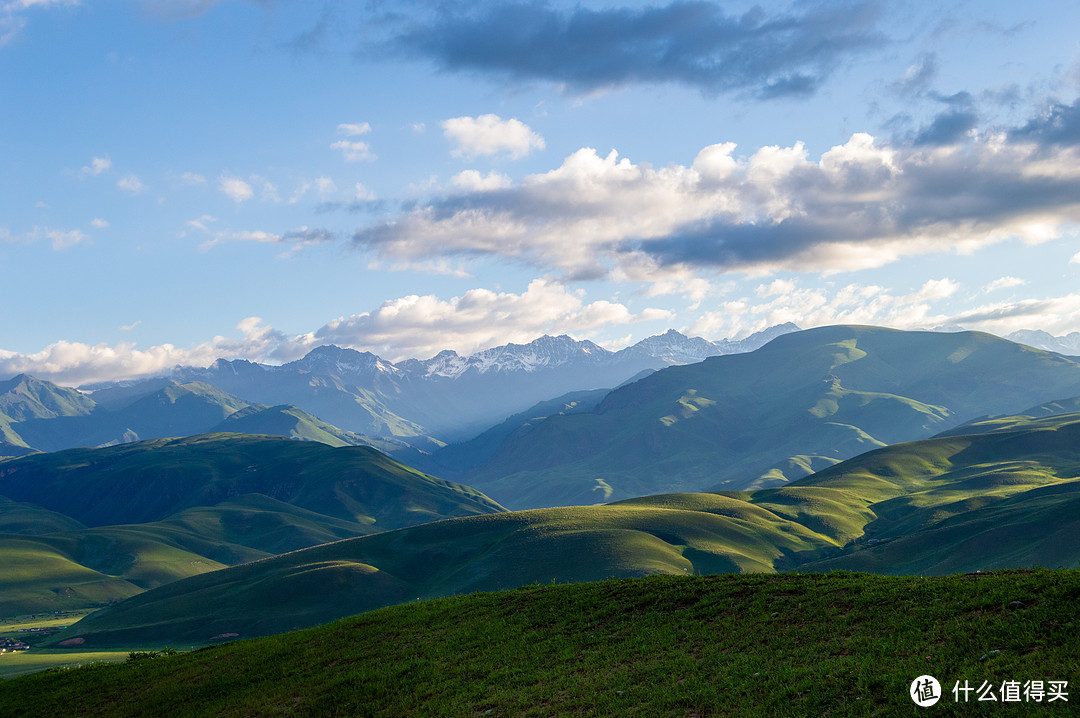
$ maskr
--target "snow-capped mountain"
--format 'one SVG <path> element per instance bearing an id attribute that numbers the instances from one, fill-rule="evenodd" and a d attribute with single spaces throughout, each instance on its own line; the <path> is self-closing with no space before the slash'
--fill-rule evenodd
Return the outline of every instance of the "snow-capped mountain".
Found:
<path id="1" fill-rule="evenodd" d="M 178 382 L 202 381 L 246 400 L 268 405 L 292 404 L 340 428 L 370 436 L 396 438 L 424 447 L 430 440 L 447 441 L 467 438 L 539 402 L 574 391 L 613 388 L 644 373 L 679 364 L 695 363 L 713 355 L 755 350 L 773 337 L 798 329 L 790 324 L 768 329 L 738 341 L 712 342 L 671 330 L 614 353 L 590 341 L 577 341 L 568 336 L 544 336 L 526 344 L 507 344 L 464 356 L 447 349 L 426 360 L 411 359 L 395 363 L 371 353 L 329 345 L 315 348 L 302 358 L 277 367 L 243 360 L 218 360 L 206 368 L 176 367 L 169 377 Z"/>
<path id="2" fill-rule="evenodd" d="M 1006 336 L 1006 339 L 1044 350 L 1055 352 L 1071 356 L 1080 356 L 1080 332 L 1075 332 L 1062 336 L 1055 336 L 1041 330 L 1018 330 Z"/>

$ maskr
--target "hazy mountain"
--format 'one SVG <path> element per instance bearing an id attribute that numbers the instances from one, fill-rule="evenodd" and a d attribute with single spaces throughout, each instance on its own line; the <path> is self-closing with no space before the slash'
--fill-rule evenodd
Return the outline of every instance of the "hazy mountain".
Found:
<path id="1" fill-rule="evenodd" d="M 401 449 L 407 444 L 387 439 L 372 439 L 334 427 L 291 406 L 268 407 L 238 398 L 204 382 L 179 383 L 170 379 L 158 379 L 101 389 L 90 396 L 24 375 L 0 384 L 0 403 L 21 419 L 15 420 L 0 414 L 0 456 L 20 456 L 37 451 L 55 451 L 75 447 L 89 447 L 119 444 L 146 439 L 193 435 L 213 431 L 277 435 L 300 439 L 319 441 L 335 446 L 352 445 L 376 445 L 385 450 Z"/>
<path id="2" fill-rule="evenodd" d="M 1006 336 L 1010 340 L 1045 350 L 1072 356 L 1080 355 L 1080 332 L 1075 332 L 1062 336 L 1054 336 L 1042 330 L 1018 330 Z"/>
<path id="3" fill-rule="evenodd" d="M 1003 568 L 1075 566 L 1080 557 L 1079 413 L 1012 431 L 940 438 L 886 447 L 854 458 L 787 486 L 756 491 L 657 495 L 600 506 L 534 510 L 451 520 L 324 545 L 173 583 L 89 616 L 63 637 L 84 635 L 87 646 L 127 645 L 139 642 L 204 642 L 217 633 L 233 631 L 245 637 L 311 625 L 393 603 L 538 583 L 585 581 L 653 574 L 695 574 L 794 570 L 853 569 L 896 574 L 943 574 Z"/>
<path id="4" fill-rule="evenodd" d="M 512 508 L 594 503 L 655 493 L 778 485 L 879 446 L 927 437 L 978 416 L 1019 412 L 1036 403 L 1080 393 L 1080 363 L 982 333 L 905 332 L 869 327 L 826 327 L 781 336 L 755 352 L 709 358 L 699 364 L 671 367 L 611 392 L 593 411 L 547 418 L 522 435 L 510 435 L 486 464 L 463 474 L 463 480 Z"/>
<path id="5" fill-rule="evenodd" d="M 777 335 L 798 330 L 792 323 L 771 328 L 738 341 L 711 342 L 686 336 L 672 330 L 614 353 L 590 341 L 577 341 L 567 336 L 543 336 L 527 344 L 507 344 L 464 357 L 447 349 L 426 360 L 410 359 L 394 364 L 373 354 L 334 346 L 317 347 L 301 359 L 277 367 L 240 360 L 219 360 L 207 368 L 181 367 L 173 371 L 172 378 L 182 382 L 202 381 L 252 402 L 274 405 L 291 404 L 338 427 L 370 436 L 393 438 L 430 452 L 443 442 L 466 440 L 539 402 L 574 391 L 610 389 L 644 373 L 671 365 L 699 362 L 709 356 L 755 349 Z M 129 394 L 135 387 L 124 387 Z"/>

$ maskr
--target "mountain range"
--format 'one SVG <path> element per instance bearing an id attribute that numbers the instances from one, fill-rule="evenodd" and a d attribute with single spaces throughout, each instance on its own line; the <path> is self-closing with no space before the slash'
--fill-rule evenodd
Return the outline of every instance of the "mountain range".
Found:
<path id="1" fill-rule="evenodd" d="M 490 457 L 459 473 L 443 474 L 479 489 L 512 509 L 597 503 L 673 491 L 713 491 L 777 486 L 880 446 L 925 438 L 985 414 L 1013 414 L 1044 402 L 1080 395 L 1080 361 L 980 333 L 905 332 L 872 327 L 834 326 L 786 334 L 753 352 L 712 357 L 699 363 L 667 368 L 608 393 L 589 411 L 560 412 L 507 435 Z"/>
<path id="2" fill-rule="evenodd" d="M 395 364 L 373 354 L 329 345 L 316 348 L 300 359 L 276 367 L 242 360 L 219 360 L 207 368 L 176 367 L 168 377 L 181 383 L 200 381 L 248 401 L 271 405 L 291 404 L 340 428 L 367 436 L 403 441 L 428 452 L 443 444 L 469 438 L 536 403 L 573 391 L 614 387 L 634 377 L 672 365 L 698 362 L 709 356 L 754 350 L 777 336 L 799 330 L 791 323 L 773 327 L 738 341 L 713 342 L 684 336 L 674 329 L 613 353 L 590 341 L 577 341 L 567 336 L 543 336 L 525 345 L 507 344 L 464 357 L 448 349 L 427 360 L 410 359 Z M 127 384 L 127 391 L 137 391 L 141 383 Z M 116 388 L 97 385 L 88 389 Z"/>

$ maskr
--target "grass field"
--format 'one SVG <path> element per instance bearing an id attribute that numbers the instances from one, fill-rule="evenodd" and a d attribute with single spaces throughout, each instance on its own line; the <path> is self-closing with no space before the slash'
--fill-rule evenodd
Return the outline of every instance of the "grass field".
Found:
<path id="1" fill-rule="evenodd" d="M 358 716 L 818 716 L 971 715 L 1068 715 L 1079 698 L 1004 706 L 1000 702 L 957 704 L 953 685 L 990 683 L 996 696 L 1006 681 L 1067 681 L 1066 692 L 1080 685 L 1080 572 L 1039 570 L 923 578 L 842 573 L 654 577 L 547 586 L 418 602 L 366 613 L 325 626 L 266 638 L 235 642 L 174 656 L 27 676 L 0 683 L 0 705 L 11 715 L 56 715 L 115 716 L 319 715 Z M 945 696 L 931 712 L 917 707 L 907 695 L 913 679 L 924 674 L 939 679 Z"/>

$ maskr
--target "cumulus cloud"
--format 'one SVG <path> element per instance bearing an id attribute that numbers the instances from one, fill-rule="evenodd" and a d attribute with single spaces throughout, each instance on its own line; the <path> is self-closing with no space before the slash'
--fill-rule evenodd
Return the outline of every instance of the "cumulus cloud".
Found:
<path id="1" fill-rule="evenodd" d="M 983 293 L 988 293 L 1002 289 L 1020 286 L 1027 284 L 1026 280 L 1011 276 L 1003 276 L 987 284 L 982 290 Z"/>
<path id="2" fill-rule="evenodd" d="M 102 218 L 96 218 L 91 220 L 91 224 L 94 228 L 103 229 L 109 227 L 110 223 L 106 220 Z"/>
<path id="3" fill-rule="evenodd" d="M 219 178 L 218 186 L 220 191 L 229 197 L 238 204 L 251 199 L 254 195 L 254 191 L 252 185 L 240 178 L 224 175 Z"/>
<path id="4" fill-rule="evenodd" d="M 551 279 L 536 279 L 521 294 L 474 289 L 447 300 L 431 295 L 412 295 L 386 301 L 375 310 L 333 320 L 308 333 L 292 336 L 273 328 L 258 317 L 247 317 L 236 326 L 240 337 L 220 337 L 186 348 L 166 344 L 140 349 L 134 343 L 100 344 L 94 345 L 65 341 L 55 343 L 36 353 L 22 353 L 0 350 L 0 377 L 24 373 L 70 385 L 117 379 L 161 375 L 178 365 L 206 366 L 219 358 L 238 358 L 275 363 L 296 359 L 319 345 L 330 343 L 375 352 L 395 362 L 410 357 L 425 358 L 447 348 L 466 354 L 510 342 L 528 342 L 545 333 L 569 333 L 584 336 L 606 326 L 671 317 L 668 311 L 648 308 L 636 313 L 621 303 L 604 300 L 585 302 L 582 292 L 574 291 Z M 128 332 L 140 324 L 136 322 L 120 329 Z"/>
<path id="5" fill-rule="evenodd" d="M 103 158 L 94 156 L 89 165 L 83 166 L 80 170 L 81 176 L 97 176 L 107 171 L 111 168 L 112 164 L 111 160 L 107 157 Z"/>
<path id="6" fill-rule="evenodd" d="M 846 58 L 880 47 L 885 39 L 878 27 L 882 14 L 877 0 L 806 4 L 803 9 L 784 12 L 767 11 L 757 6 L 740 15 L 728 14 L 715 2 L 683 0 L 660 6 L 560 9 L 538 2 L 440 3 L 437 12 L 421 19 L 409 18 L 389 43 L 390 47 L 411 56 L 431 59 L 444 70 L 483 73 L 514 82 L 536 80 L 553 82 L 578 92 L 642 83 L 676 83 L 694 87 L 709 95 L 742 90 L 760 97 L 811 95 Z"/>
<path id="7" fill-rule="evenodd" d="M 953 295 L 960 287 L 949 277 L 928 281 L 914 291 L 902 295 L 881 286 L 852 283 L 836 288 L 802 288 L 795 280 L 775 280 L 769 284 L 759 286 L 755 292 L 757 298 L 743 297 L 725 302 L 720 309 L 702 315 L 686 330 L 691 334 L 713 338 L 740 337 L 786 322 L 792 322 L 804 328 L 834 324 L 866 324 L 887 326 L 904 329 L 919 329 L 950 323 L 949 314 L 934 309 L 935 304 Z"/>
<path id="8" fill-rule="evenodd" d="M 371 161 L 376 159 L 367 142 L 356 140 L 337 140 L 330 145 L 331 149 L 341 152 L 344 159 L 348 162 Z M 346 137 L 355 137 L 371 133 L 371 127 L 368 122 L 362 123 L 347 123 L 339 124 L 337 128 L 338 133 Z"/>
<path id="9" fill-rule="evenodd" d="M 528 126 L 515 118 L 504 120 L 494 114 L 486 114 L 474 118 L 466 116 L 448 119 L 441 123 L 446 138 L 456 145 L 450 154 L 460 157 L 486 156 L 504 154 L 513 159 L 518 159 L 527 155 L 535 149 L 542 150 L 546 146 L 543 138 Z"/>
<path id="10" fill-rule="evenodd" d="M 945 144 L 888 143 L 861 132 L 814 159 L 802 144 L 763 147 L 739 158 L 731 142 L 704 147 L 692 164 L 655 167 L 584 147 L 551 171 L 527 176 L 512 186 L 490 188 L 475 181 L 480 175 L 461 176 L 454 186 L 460 191 L 408 208 L 392 219 L 360 228 L 354 235 L 355 246 L 397 261 L 425 261 L 434 256 L 501 256 L 573 278 L 630 275 L 640 266 L 766 273 L 782 270 L 836 272 L 881 266 L 904 256 L 940 251 L 968 252 L 1011 238 L 1033 243 L 1049 240 L 1080 221 L 1080 146 L 1065 146 L 1055 134 L 1052 153 L 1033 131 L 1026 134 L 964 132 Z M 471 178 L 474 189 L 462 191 Z"/>
<path id="11" fill-rule="evenodd" d="M 239 339 L 217 336 L 209 341 L 184 349 L 167 343 L 139 350 L 134 343 L 123 342 L 112 345 L 105 343 L 93 345 L 77 342 L 59 341 L 33 353 L 19 353 L 0 349 L 0 376 L 10 376 L 23 373 L 67 385 L 73 385 L 118 379 L 163 375 L 176 365 L 207 366 L 218 358 L 274 358 L 283 346 L 288 353 L 292 348 L 289 337 L 266 325 L 257 317 L 248 317 L 236 325 L 242 335 Z M 282 359 L 296 358 L 291 353 Z"/>
<path id="12" fill-rule="evenodd" d="M 466 354 L 508 342 L 527 342 L 545 333 L 587 333 L 602 327 L 670 316 L 668 312 L 656 309 L 646 309 L 636 315 L 623 304 L 602 300 L 586 304 L 579 294 L 550 279 L 535 279 L 522 294 L 475 289 L 445 301 L 433 295 L 412 295 L 385 302 L 376 310 L 331 321 L 306 337 L 305 342 L 312 345 L 331 343 L 368 349 L 392 360 L 410 357 L 426 357 L 448 348 Z"/>
<path id="13" fill-rule="evenodd" d="M 146 186 L 136 174 L 128 174 L 117 181 L 117 187 L 133 194 L 139 194 L 146 190 Z"/>
<path id="14" fill-rule="evenodd" d="M 43 240 L 48 240 L 53 250 L 63 250 L 90 239 L 87 234 L 79 230 L 65 230 L 46 227 L 34 227 L 31 231 L 20 234 L 13 233 L 8 228 L 0 227 L 0 242 L 9 243 L 22 243 L 31 244 Z"/>
<path id="15" fill-rule="evenodd" d="M 511 186 L 512 182 L 508 176 L 493 170 L 486 175 L 482 175 L 478 170 L 464 170 L 451 178 L 451 184 L 460 189 L 471 192 L 479 192 L 505 189 Z"/>

